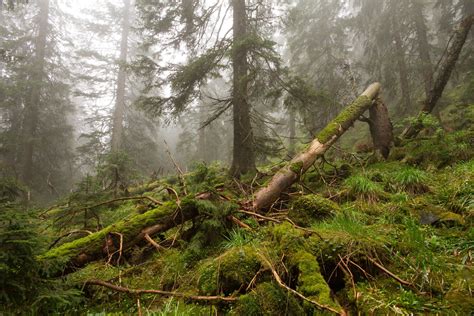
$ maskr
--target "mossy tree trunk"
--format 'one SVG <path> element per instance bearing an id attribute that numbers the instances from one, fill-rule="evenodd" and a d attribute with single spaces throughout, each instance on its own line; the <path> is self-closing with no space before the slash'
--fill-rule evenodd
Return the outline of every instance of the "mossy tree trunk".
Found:
<path id="1" fill-rule="evenodd" d="M 441 96 L 459 57 L 461 51 L 465 43 L 470 30 L 474 21 L 474 14 L 472 14 L 464 19 L 459 26 L 454 32 L 451 43 L 448 48 L 447 53 L 444 59 L 441 63 L 435 81 L 423 103 L 423 106 L 421 110 L 420 116 L 424 114 L 428 114 L 432 112 Z M 412 138 L 416 137 L 422 128 L 422 124 L 419 122 L 410 126 L 404 130 L 401 136 L 403 138 Z"/>
<path id="2" fill-rule="evenodd" d="M 379 153 L 382 157 L 387 158 L 390 152 L 390 149 L 393 143 L 393 128 L 386 105 L 383 102 L 381 98 L 378 98 L 376 102 L 373 106 L 369 108 L 369 118 L 368 122 L 373 143 L 374 149 L 377 153 Z"/>
<path id="3" fill-rule="evenodd" d="M 332 121 L 320 132 L 305 151 L 300 153 L 285 166 L 276 173 L 267 186 L 262 188 L 256 193 L 252 204 L 255 211 L 269 206 L 277 200 L 281 193 L 287 189 L 300 178 L 301 175 L 307 171 L 309 167 L 331 147 L 345 131 L 347 131 L 362 114 L 373 105 L 373 101 L 379 93 L 381 86 L 379 83 L 374 83 L 367 88 L 352 104 L 347 107 Z"/>

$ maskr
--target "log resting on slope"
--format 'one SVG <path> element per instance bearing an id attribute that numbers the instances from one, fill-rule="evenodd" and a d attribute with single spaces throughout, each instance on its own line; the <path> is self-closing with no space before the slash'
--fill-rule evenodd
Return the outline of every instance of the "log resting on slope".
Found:
<path id="1" fill-rule="evenodd" d="M 345 131 L 347 131 L 362 114 L 373 105 L 374 99 L 378 96 L 381 86 L 379 83 L 373 83 L 351 104 L 347 107 L 319 133 L 306 150 L 302 152 L 289 162 L 274 175 L 269 184 L 261 189 L 255 194 L 253 202 L 253 210 L 259 210 L 268 207 L 277 200 L 282 192 L 286 190 L 299 179 L 301 175 L 307 171 L 309 167 L 331 147 Z"/>

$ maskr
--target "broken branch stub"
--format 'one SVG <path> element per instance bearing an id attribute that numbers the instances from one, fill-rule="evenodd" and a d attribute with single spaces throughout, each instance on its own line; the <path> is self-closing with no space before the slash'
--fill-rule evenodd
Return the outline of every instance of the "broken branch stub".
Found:
<path id="1" fill-rule="evenodd" d="M 299 154 L 276 173 L 271 180 L 268 185 L 262 188 L 256 193 L 252 204 L 255 211 L 269 206 L 278 199 L 281 193 L 287 189 L 298 180 L 301 175 L 306 172 L 316 159 L 324 154 L 338 139 L 342 135 L 343 135 L 364 112 L 371 107 L 381 88 L 380 83 L 373 83 L 351 104 L 348 106 L 319 133 L 306 150 Z"/>

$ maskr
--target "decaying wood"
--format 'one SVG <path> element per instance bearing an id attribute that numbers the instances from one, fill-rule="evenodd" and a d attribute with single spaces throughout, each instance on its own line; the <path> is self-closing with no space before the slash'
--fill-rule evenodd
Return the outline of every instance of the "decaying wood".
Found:
<path id="1" fill-rule="evenodd" d="M 373 106 L 369 108 L 369 117 L 368 122 L 373 143 L 375 151 L 385 158 L 387 158 L 390 152 L 390 149 L 393 143 L 393 128 L 386 105 L 385 105 L 380 97 L 376 99 L 376 103 Z"/>
<path id="2" fill-rule="evenodd" d="M 440 64 L 435 81 L 426 98 L 423 102 L 423 106 L 419 115 L 420 118 L 423 114 L 428 114 L 432 112 L 441 96 L 459 57 L 461 51 L 465 43 L 470 30 L 474 22 L 474 14 L 471 14 L 462 21 L 458 28 L 454 31 L 453 36 L 445 57 Z M 401 136 L 403 138 L 413 138 L 417 136 L 422 127 L 421 123 L 415 123 L 404 130 Z"/>
<path id="3" fill-rule="evenodd" d="M 137 295 L 148 294 L 156 294 L 156 295 L 177 297 L 195 301 L 203 301 L 209 303 L 230 303 L 234 302 L 238 299 L 234 297 L 214 296 L 202 296 L 176 292 L 158 290 L 150 289 L 131 289 L 126 287 L 115 285 L 111 283 L 101 280 L 93 279 L 85 282 L 86 285 L 95 285 L 105 287 L 113 290 L 119 292 Z"/>
<path id="4" fill-rule="evenodd" d="M 343 110 L 340 114 L 319 133 L 306 150 L 298 155 L 285 166 L 276 173 L 268 185 L 259 190 L 255 195 L 253 202 L 253 210 L 259 210 L 269 206 L 277 200 L 282 192 L 289 188 L 294 183 L 298 180 L 303 173 L 307 171 L 310 166 L 329 149 L 346 130 L 350 128 L 357 119 L 368 109 L 372 106 L 374 99 L 378 96 L 381 86 L 379 83 L 373 83 L 350 105 Z"/>

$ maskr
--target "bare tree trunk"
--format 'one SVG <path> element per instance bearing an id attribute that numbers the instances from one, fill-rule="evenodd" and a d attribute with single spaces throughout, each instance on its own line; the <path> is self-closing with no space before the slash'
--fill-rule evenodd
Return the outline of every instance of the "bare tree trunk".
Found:
<path id="1" fill-rule="evenodd" d="M 232 58 L 233 72 L 233 128 L 234 132 L 233 149 L 233 159 L 231 169 L 231 174 L 238 177 L 242 174 L 256 170 L 255 163 L 254 140 L 250 116 L 250 106 L 248 102 L 248 65 L 247 56 L 248 48 L 246 48 L 244 42 L 247 35 L 247 18 L 245 0 L 232 0 L 233 10 L 233 37 L 234 45 Z"/>
<path id="2" fill-rule="evenodd" d="M 470 30 L 474 21 L 474 14 L 473 14 L 463 20 L 459 26 L 454 32 L 450 46 L 444 59 L 440 64 L 437 76 L 432 87 L 423 104 L 420 115 L 424 114 L 428 114 L 432 112 L 441 96 L 459 57 L 461 51 L 465 43 Z M 410 126 L 402 132 L 401 137 L 408 138 L 416 137 L 422 127 L 421 123 L 417 123 Z"/>
<path id="3" fill-rule="evenodd" d="M 373 106 L 369 108 L 369 119 L 368 121 L 371 135 L 373 140 L 374 150 L 382 156 L 382 157 L 387 158 L 390 152 L 390 149 L 393 143 L 393 128 L 388 112 L 386 105 L 383 102 L 381 98 L 378 98 L 376 102 Z"/>
<path id="4" fill-rule="evenodd" d="M 289 141 L 288 156 L 292 158 L 295 154 L 296 134 L 296 112 L 294 108 L 290 108 L 289 111 Z"/>
<path id="5" fill-rule="evenodd" d="M 36 56 L 32 71 L 30 83 L 31 90 L 30 93 L 30 99 L 25 108 L 24 123 L 23 122 L 24 130 L 23 136 L 24 148 L 24 157 L 22 179 L 26 184 L 31 184 L 32 180 L 33 162 L 33 158 L 35 150 L 35 140 L 37 132 L 39 116 L 39 111 L 41 99 L 41 88 L 43 84 L 46 49 L 46 45 L 48 30 L 49 8 L 49 0 L 39 0 L 39 27 L 38 34 L 36 38 L 35 51 Z"/>
<path id="6" fill-rule="evenodd" d="M 393 37 L 395 48 L 396 60 L 398 68 L 400 84 L 401 91 L 402 97 L 402 106 L 399 113 L 405 114 L 411 106 L 410 88 L 409 87 L 408 73 L 405 58 L 405 53 L 402 40 L 400 34 L 400 28 L 395 16 L 392 19 Z"/>
<path id="7" fill-rule="evenodd" d="M 423 9 L 422 4 L 420 0 L 412 0 L 412 4 L 414 17 L 415 27 L 417 38 L 418 50 L 422 65 L 422 71 L 424 82 L 425 96 L 428 96 L 432 85 L 433 79 L 433 67 L 431 61 L 429 50 L 429 46 L 427 34 L 427 29 L 423 13 Z"/>
<path id="8" fill-rule="evenodd" d="M 372 106 L 374 100 L 378 94 L 381 87 L 379 83 L 374 83 L 367 88 L 352 104 L 347 107 L 319 133 L 306 150 L 298 155 L 285 166 L 276 173 L 267 186 L 259 190 L 255 195 L 253 202 L 253 209 L 258 210 L 269 206 L 277 200 L 281 193 L 287 189 L 301 177 L 315 161 L 318 157 L 322 156 L 341 135 L 353 125 L 353 124 L 366 110 Z"/>
<path id="9" fill-rule="evenodd" d="M 116 94 L 116 99 L 113 117 L 111 148 L 112 152 L 116 152 L 120 150 L 123 140 L 123 124 L 125 108 L 125 89 L 126 77 L 125 64 L 127 60 L 128 44 L 128 38 L 130 26 L 130 0 L 124 0 L 124 7 L 121 39 L 119 63 L 120 63 L 117 79 Z"/>

